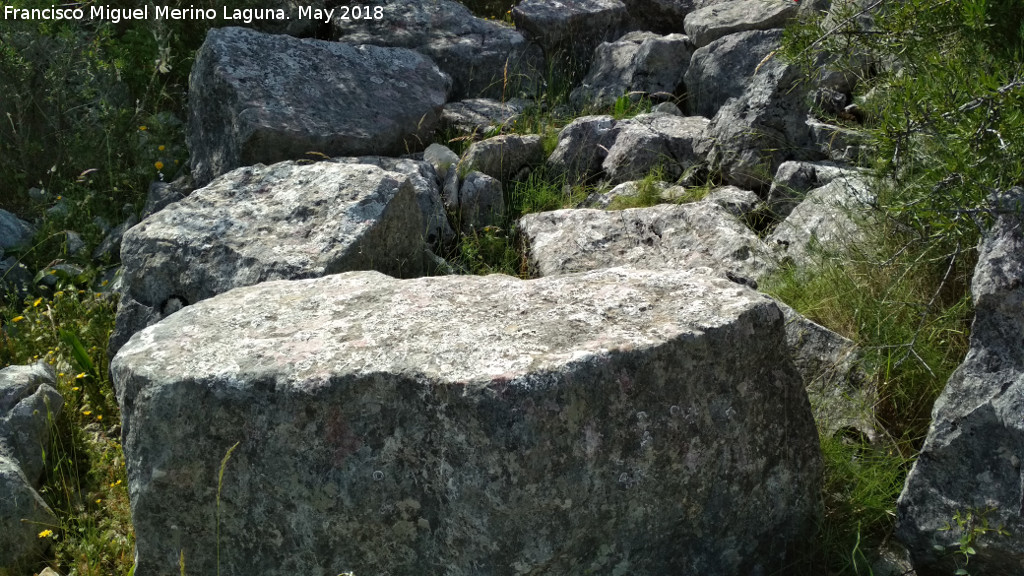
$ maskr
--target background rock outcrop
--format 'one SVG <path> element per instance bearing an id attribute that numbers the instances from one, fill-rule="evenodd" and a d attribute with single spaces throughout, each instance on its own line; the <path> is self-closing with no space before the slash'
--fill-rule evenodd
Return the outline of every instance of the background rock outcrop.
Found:
<path id="1" fill-rule="evenodd" d="M 307 157 L 307 153 L 316 152 L 331 156 L 398 155 L 425 148 L 431 141 L 452 82 L 430 59 L 410 49 L 360 46 L 266 34 L 240 28 L 211 29 L 197 55 L 190 77 L 188 138 L 192 175 L 197 186 L 204 186 L 215 177 L 237 167 Z"/>
<path id="2" fill-rule="evenodd" d="M 215 572 L 217 515 L 221 574 L 423 573 L 424 566 L 443 566 L 448 574 L 611 571 L 642 573 L 767 574 L 783 568 L 788 547 L 801 544 L 816 512 L 821 466 L 814 426 L 801 382 L 786 354 L 781 312 L 770 299 L 731 282 L 683 273 L 618 269 L 530 281 L 501 276 L 451 276 L 400 281 L 369 271 L 241 288 L 187 308 L 134 336 L 112 363 L 124 424 L 124 440 L 140 574 L 176 573 L 182 552 L 193 573 Z M 224 468 L 222 486 L 218 482 L 222 458 L 237 443 Z"/>

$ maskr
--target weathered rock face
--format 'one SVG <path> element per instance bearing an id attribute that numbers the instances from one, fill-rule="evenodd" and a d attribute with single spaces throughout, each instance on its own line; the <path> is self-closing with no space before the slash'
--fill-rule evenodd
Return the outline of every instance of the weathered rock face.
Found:
<path id="1" fill-rule="evenodd" d="M 125 290 L 118 308 L 116 327 L 110 341 L 111 356 L 134 333 L 180 308 L 234 288 L 275 279 L 308 278 L 350 270 L 373 269 L 397 276 L 415 276 L 423 273 L 426 226 L 410 176 L 368 165 L 325 162 L 306 165 L 285 162 L 273 165 L 241 168 L 222 176 L 204 188 L 148 218 L 126 233 L 121 252 Z"/>
<path id="2" fill-rule="evenodd" d="M 191 184 L 186 177 L 182 177 L 172 182 L 151 182 L 148 192 L 146 203 L 144 206 L 141 217 L 144 218 L 162 209 L 172 203 L 183 199 L 189 195 L 193 190 Z"/>
<path id="3" fill-rule="evenodd" d="M 759 209 L 762 203 L 760 199 L 754 192 L 738 188 L 734 186 L 721 186 L 710 191 L 704 200 L 717 204 L 734 216 L 741 218 L 747 217 Z"/>
<path id="4" fill-rule="evenodd" d="M 586 116 L 578 118 L 563 128 L 559 134 L 557 147 L 548 158 L 547 163 L 552 172 L 557 175 L 564 175 L 569 182 L 574 182 L 592 177 L 600 172 L 609 147 L 613 144 L 618 132 L 613 116 Z"/>
<path id="5" fill-rule="evenodd" d="M 661 34 L 680 33 L 684 31 L 685 17 L 694 10 L 708 6 L 721 3 L 728 0 L 623 0 L 626 5 L 630 15 L 633 29 L 648 30 Z"/>
<path id="6" fill-rule="evenodd" d="M 607 106 L 614 104 L 617 99 L 625 94 L 636 100 L 643 96 L 657 100 L 665 100 L 681 94 L 684 88 L 683 79 L 692 55 L 692 48 L 686 36 L 679 34 L 661 36 L 647 32 L 632 32 L 613 42 L 603 43 L 597 47 L 590 69 L 580 86 L 572 91 L 570 99 L 574 106 L 581 108 L 586 105 Z"/>
<path id="7" fill-rule="evenodd" d="M 466 152 L 460 164 L 460 170 L 464 172 L 475 170 L 499 180 L 506 181 L 527 168 L 540 164 L 544 161 L 542 141 L 540 135 L 526 135 L 510 134 L 497 136 L 473 143 Z"/>
<path id="8" fill-rule="evenodd" d="M 776 170 L 785 160 L 815 160 L 823 158 L 820 153 L 812 149 L 806 122 L 808 111 L 806 96 L 796 68 L 773 60 L 766 62 L 751 80 L 740 97 L 728 101 L 713 118 L 707 132 L 710 149 L 706 155 L 711 170 L 719 174 L 726 182 L 746 189 L 757 190 L 768 187 Z M 746 34 L 769 34 L 772 32 L 751 32 Z"/>
<path id="9" fill-rule="evenodd" d="M 466 233 L 470 233 L 475 229 L 502 223 L 505 211 L 503 188 L 500 181 L 486 174 L 474 171 L 469 173 L 461 183 L 456 204 L 461 228 Z"/>
<path id="10" fill-rule="evenodd" d="M 39 526 L 50 526 L 58 524 L 52 512 L 32 486 L 14 460 L 0 452 L 0 504 L 0 573 L 11 574 L 32 574 L 30 567 L 43 557 L 50 542 L 49 538 L 38 538 Z"/>
<path id="11" fill-rule="evenodd" d="M 439 251 L 456 240 L 456 235 L 449 222 L 442 199 L 437 171 L 428 160 L 420 161 L 404 158 L 393 158 L 377 156 L 364 156 L 362 157 L 342 157 L 331 159 L 335 162 L 363 164 L 370 164 L 389 171 L 402 173 L 408 176 L 416 194 L 416 200 L 424 217 L 424 240 L 430 249 Z"/>
<path id="12" fill-rule="evenodd" d="M 687 169 L 701 161 L 697 150 L 708 146 L 704 143 L 708 119 L 701 117 L 683 117 L 667 114 L 644 114 L 616 123 L 615 128 L 617 134 L 602 163 L 603 171 L 610 182 L 617 183 L 645 177 L 651 170 L 661 167 L 664 179 L 675 180 Z"/>
<path id="13" fill-rule="evenodd" d="M 814 189 L 766 239 L 768 244 L 779 248 L 780 254 L 791 259 L 795 263 L 802 266 L 813 264 L 819 256 L 842 253 L 864 240 L 862 226 L 871 216 L 870 204 L 875 200 L 866 183 L 857 176 L 835 178 L 824 186 Z"/>
<path id="14" fill-rule="evenodd" d="M 856 170 L 842 167 L 829 163 L 820 163 L 788 161 L 781 164 L 776 172 L 767 196 L 766 202 L 774 217 L 781 220 L 788 216 L 792 211 L 804 198 L 807 192 L 824 185 L 839 177 L 854 177 L 858 174 Z"/>
<path id="15" fill-rule="evenodd" d="M 729 0 L 699 9 L 687 15 L 684 24 L 685 31 L 695 47 L 699 48 L 727 35 L 750 30 L 765 30 L 784 27 L 789 20 L 796 16 L 799 9 L 799 4 L 790 0 Z"/>
<path id="16" fill-rule="evenodd" d="M 430 57 L 440 69 L 452 77 L 452 98 L 458 99 L 483 97 L 508 98 L 524 92 L 531 94 L 537 89 L 544 70 L 543 55 L 538 46 L 527 43 L 522 34 L 510 27 L 474 16 L 464 5 L 451 0 L 369 0 L 364 6 L 380 6 L 383 10 L 383 18 L 357 21 L 332 20 L 332 26 L 337 40 L 351 44 L 369 44 L 413 49 Z"/>
<path id="17" fill-rule="evenodd" d="M 799 544 L 813 521 L 821 467 L 813 423 L 800 380 L 786 356 L 781 313 L 768 298 L 730 282 L 682 273 L 621 269 L 528 281 L 503 276 L 422 278 L 400 282 L 370 271 L 242 288 L 187 308 L 132 338 L 111 364 L 124 420 L 124 443 L 137 544 L 138 574 L 176 574 L 181 551 L 195 574 L 215 572 L 218 475 L 225 452 L 238 442 L 224 470 L 220 499 L 220 573 L 273 575 L 359 573 L 422 574 L 424 566 L 444 566 L 447 574 L 601 572 L 735 574 L 766 574 L 782 568 L 786 545 Z"/>
<path id="18" fill-rule="evenodd" d="M 423 148 L 429 143 L 452 82 L 429 58 L 408 49 L 360 46 L 264 34 L 240 28 L 212 29 L 198 52 L 190 77 L 190 114 L 188 134 L 193 179 L 199 187 L 235 167 L 306 157 L 309 151 L 330 155 L 396 155 Z"/>
<path id="19" fill-rule="evenodd" d="M 978 552 L 970 557 L 969 570 L 976 574 L 1011 575 L 1024 571 L 1024 519 L 1021 512 L 1021 496 L 1024 485 L 1020 462 L 1024 457 L 1024 338 L 1024 220 L 1024 190 L 1016 187 L 999 208 L 1004 211 L 982 242 L 972 284 L 975 311 L 970 349 L 964 362 L 953 374 L 933 408 L 931 428 L 898 502 L 897 537 L 908 546 L 917 572 L 925 576 L 954 573 L 962 531 L 958 528 L 953 515 L 972 512 L 977 523 L 986 520 L 990 528 L 1002 527 L 1009 535 L 992 532 L 977 536 L 970 545 Z M 949 523 L 954 530 L 942 530 Z"/>
<path id="20" fill-rule="evenodd" d="M 441 124 L 443 130 L 448 130 L 460 134 L 486 134 L 514 122 L 529 105 L 528 100 L 518 99 L 511 99 L 504 101 L 482 98 L 474 98 L 446 104 L 442 112 Z"/>
<path id="21" fill-rule="evenodd" d="M 724 36 L 695 51 L 685 75 L 685 82 L 687 93 L 687 109 L 690 114 L 712 118 L 729 99 L 742 96 L 755 74 L 765 74 L 764 66 L 758 71 L 759 64 L 774 50 L 780 46 L 782 30 L 756 30 Z"/>
<path id="22" fill-rule="evenodd" d="M 0 370 L 0 454 L 6 453 L 17 462 L 30 483 L 34 484 L 39 481 L 44 470 L 43 452 L 48 446 L 51 424 L 50 418 L 57 419 L 63 405 L 63 398 L 55 388 L 55 377 L 52 369 L 44 363 L 27 366 L 11 366 Z"/>
<path id="23" fill-rule="evenodd" d="M 523 0 L 513 8 L 512 15 L 517 28 L 522 30 L 527 39 L 541 46 L 550 62 L 559 68 L 567 67 L 584 71 L 588 69 L 595 48 L 602 42 L 615 40 L 625 31 L 627 20 L 626 6 L 619 0 Z"/>
<path id="24" fill-rule="evenodd" d="M 56 519 L 52 512 L 35 490 L 43 471 L 42 455 L 48 447 L 51 422 L 48 418 L 58 418 L 64 400 L 56 390 L 53 370 L 45 363 L 28 366 L 11 366 L 0 370 L 0 574 L 16 574 L 31 573 L 30 567 L 42 558 L 50 540 L 46 538 L 39 538 L 40 526 L 56 526 Z"/>
<path id="25" fill-rule="evenodd" d="M 653 269 L 704 269 L 722 274 L 730 273 L 747 278 L 758 278 L 771 269 L 774 261 L 767 246 L 737 219 L 717 204 L 705 202 L 680 205 L 663 205 L 612 212 L 584 209 L 576 209 L 530 214 L 521 218 L 517 226 L 526 241 L 530 264 L 539 276 L 549 276 L 625 265 Z"/>

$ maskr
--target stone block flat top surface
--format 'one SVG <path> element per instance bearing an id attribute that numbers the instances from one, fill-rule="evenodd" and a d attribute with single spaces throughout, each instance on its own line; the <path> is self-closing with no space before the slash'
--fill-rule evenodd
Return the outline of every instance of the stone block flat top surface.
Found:
<path id="1" fill-rule="evenodd" d="M 545 276 L 627 265 L 648 268 L 671 268 L 702 269 L 719 273 L 730 272 L 755 280 L 772 268 L 774 260 L 768 247 L 738 219 L 719 205 L 707 202 L 678 205 L 666 205 L 609 212 L 601 210 L 571 209 L 525 215 L 518 223 L 526 239 L 531 265 L 539 276 Z"/>
<path id="2" fill-rule="evenodd" d="M 410 49 L 347 44 L 264 34 L 241 28 L 212 29 L 197 54 L 190 78 L 190 115 L 188 136 L 193 175 L 198 185 L 205 185 L 214 177 L 239 166 L 302 158 L 311 150 L 331 156 L 400 155 L 426 146 L 439 120 L 441 109 L 447 98 L 452 80 L 427 57 Z"/>
<path id="3" fill-rule="evenodd" d="M 799 4 L 791 0 L 732 0 L 704 7 L 687 15 L 684 26 L 686 33 L 697 48 L 702 47 L 728 34 L 751 30 L 761 30 L 784 27 L 787 22 L 796 15 L 799 9 Z"/>
<path id="4" fill-rule="evenodd" d="M 424 566 L 441 566 L 450 575 L 595 572 L 682 573 L 690 567 L 712 575 L 767 573 L 781 567 L 785 550 L 813 521 L 820 465 L 810 406 L 785 348 L 781 312 L 766 296 L 724 280 L 677 272 L 614 269 L 527 281 L 504 276 L 454 276 L 398 280 L 373 272 L 352 272 L 317 279 L 271 282 L 235 290 L 184 309 L 134 336 L 111 365 L 122 414 L 140 574 L 175 574 L 182 550 L 194 573 L 214 573 L 217 498 L 219 497 L 221 574 L 422 574 Z M 225 451 L 237 443 L 218 490 L 218 473 Z"/>

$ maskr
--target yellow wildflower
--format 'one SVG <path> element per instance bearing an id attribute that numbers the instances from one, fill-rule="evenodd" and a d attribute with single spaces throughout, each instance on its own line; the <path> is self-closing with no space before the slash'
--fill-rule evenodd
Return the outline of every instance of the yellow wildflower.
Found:
<path id="1" fill-rule="evenodd" d="M 80 379 L 85 378 L 87 374 L 84 372 L 82 373 L 80 373 L 75 376 L 76 379 Z"/>
<path id="2" fill-rule="evenodd" d="M 160 145 L 159 147 L 158 145 L 158 151 L 163 151 L 165 150 L 165 146 L 164 145 Z"/>
<path id="3" fill-rule="evenodd" d="M 24 320 L 25 318 L 24 316 L 20 315 L 15 317 L 12 320 L 12 322 L 19 322 Z"/>
<path id="4" fill-rule="evenodd" d="M 39 539 L 40 538 L 44 538 L 52 536 L 53 533 L 52 530 L 47 529 L 42 531 L 38 534 Z"/>
<path id="5" fill-rule="evenodd" d="M 102 415 L 97 415 L 97 420 L 100 421 L 102 420 Z"/>
<path id="6" fill-rule="evenodd" d="M 35 300 L 33 304 L 33 307 L 37 307 L 42 303 L 43 299 L 44 298 L 40 297 Z"/>
<path id="7" fill-rule="evenodd" d="M 83 415 L 88 416 L 92 414 L 92 411 L 90 410 L 86 410 L 82 411 L 82 413 Z"/>
<path id="8" fill-rule="evenodd" d="M 164 165 L 161 161 L 157 161 L 154 165 L 158 171 L 163 169 Z"/>
<path id="9" fill-rule="evenodd" d="M 80 389 L 80 387 L 76 387 L 78 386 L 72 388 L 73 391 L 79 391 Z"/>
<path id="10" fill-rule="evenodd" d="M 147 126 L 143 125 L 140 125 L 139 127 L 139 131 L 145 131 L 147 130 Z"/>

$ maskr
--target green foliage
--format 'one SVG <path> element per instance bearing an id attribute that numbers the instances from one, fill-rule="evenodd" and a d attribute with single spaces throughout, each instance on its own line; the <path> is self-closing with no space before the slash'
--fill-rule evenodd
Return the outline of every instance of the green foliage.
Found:
<path id="1" fill-rule="evenodd" d="M 969 576 L 968 567 L 971 557 L 978 555 L 975 546 L 982 537 L 1011 536 L 1002 524 L 996 527 L 991 526 L 988 516 L 996 509 L 990 508 L 959 511 L 954 512 L 953 523 L 947 523 L 942 530 L 947 531 L 959 532 L 956 554 L 957 556 L 955 576 Z M 947 551 L 942 546 L 936 545 L 937 551 L 942 552 Z"/>
<path id="2" fill-rule="evenodd" d="M 496 274 L 504 274 L 512 276 L 523 276 L 523 260 L 522 255 L 503 229 L 490 226 L 463 235 L 458 248 L 456 263 L 471 274 L 481 275 Z"/>

